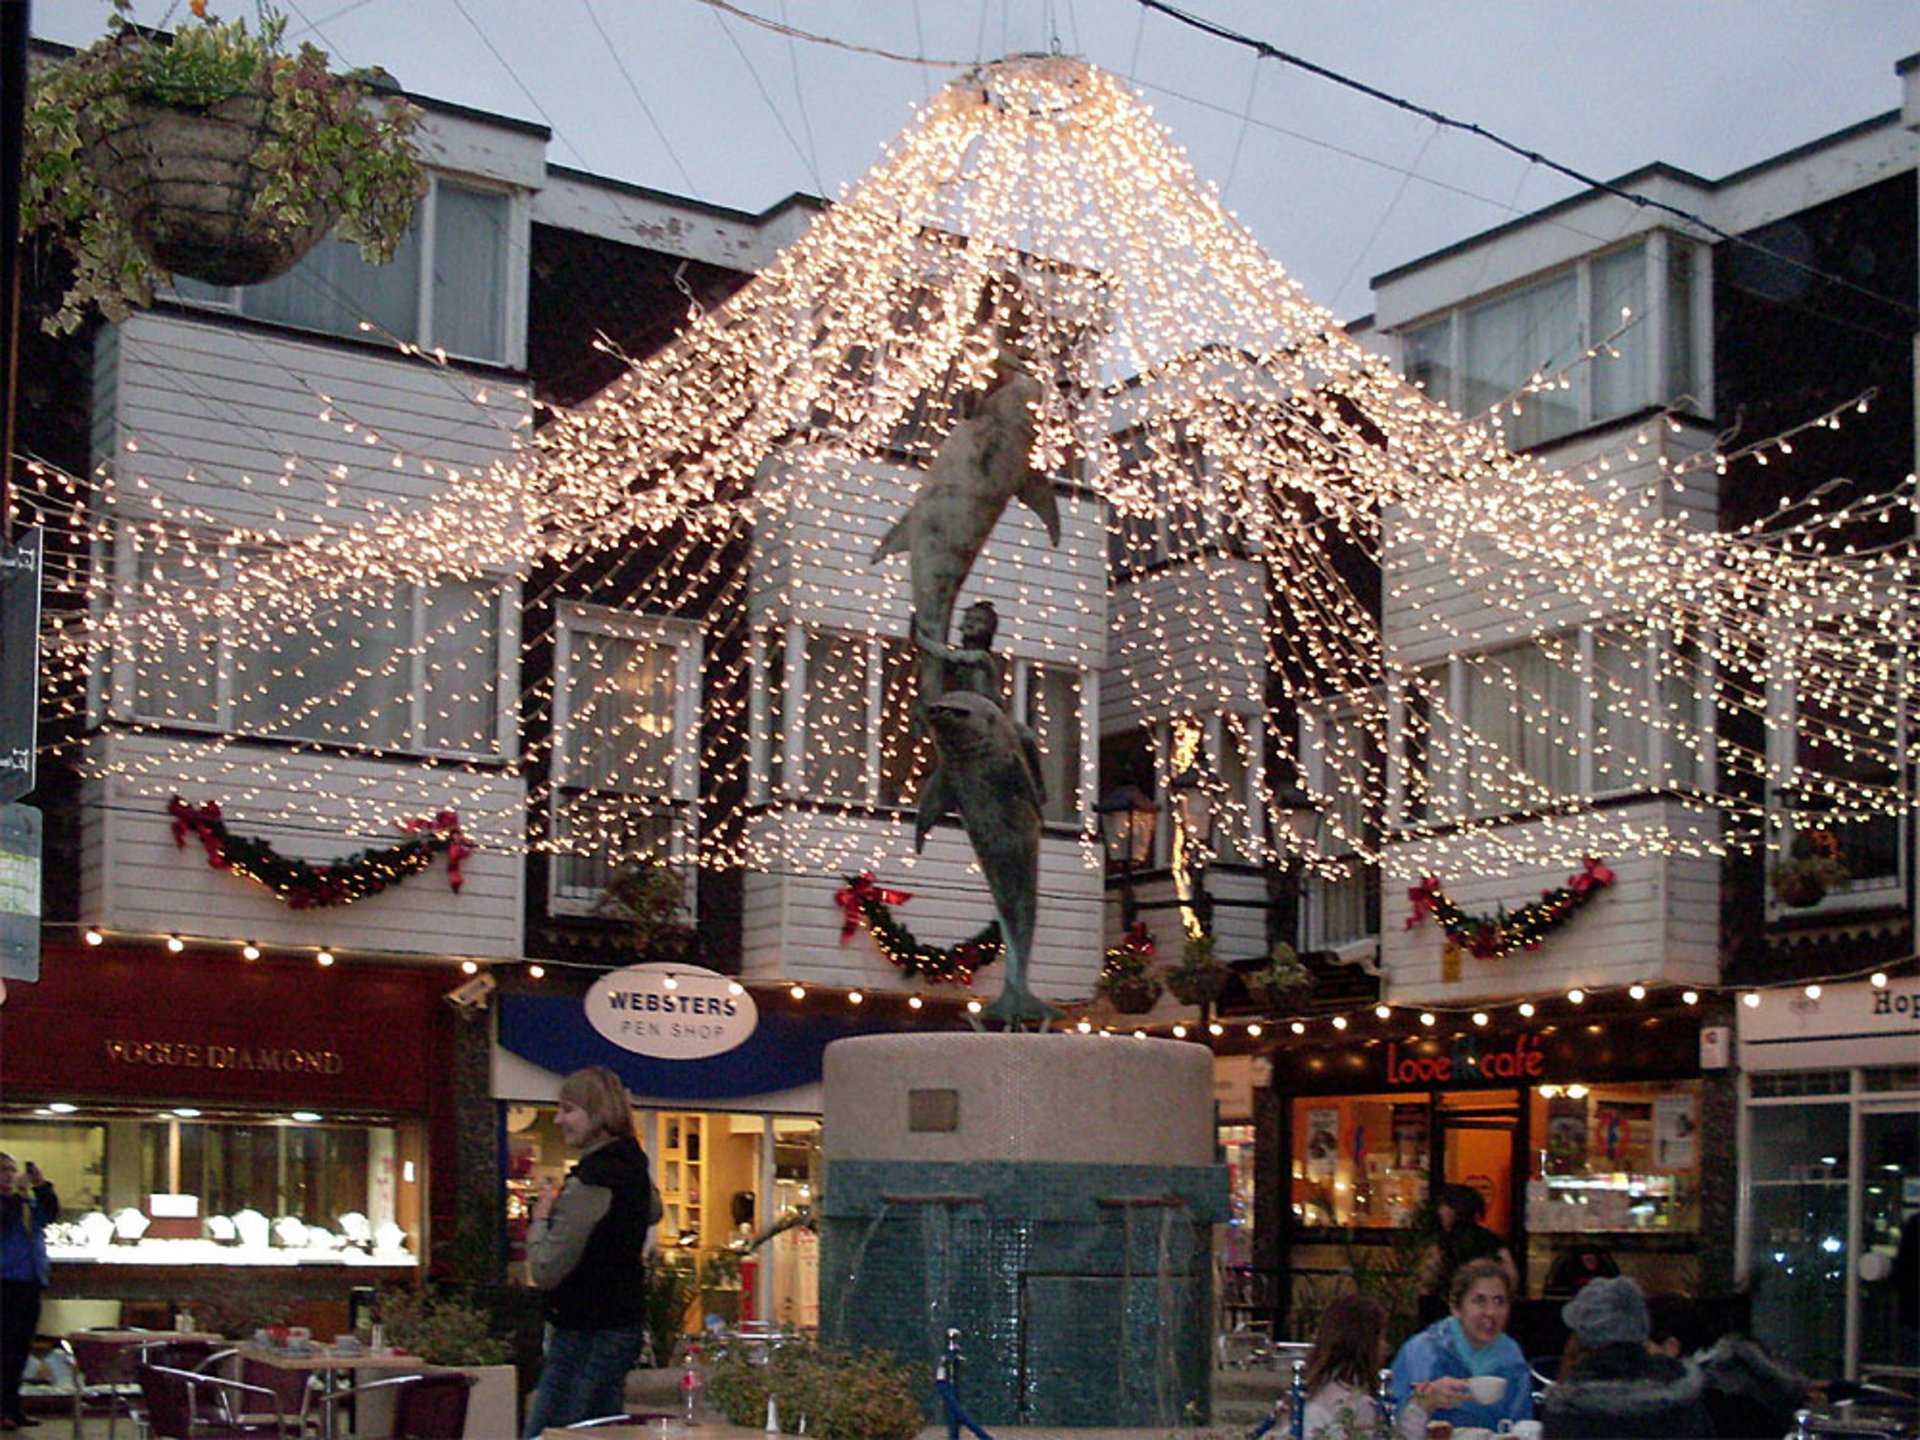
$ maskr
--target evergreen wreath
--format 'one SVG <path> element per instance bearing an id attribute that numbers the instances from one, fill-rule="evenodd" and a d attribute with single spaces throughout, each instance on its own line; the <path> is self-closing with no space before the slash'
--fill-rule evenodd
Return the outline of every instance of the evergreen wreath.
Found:
<path id="1" fill-rule="evenodd" d="M 997 919 L 969 939 L 944 948 L 921 942 L 893 916 L 891 906 L 911 900 L 911 893 L 880 887 L 869 872 L 847 878 L 834 898 L 843 910 L 842 943 L 847 943 L 857 928 L 864 927 L 890 962 L 906 974 L 934 984 L 972 985 L 975 971 L 1001 958 L 1005 949 Z"/>
<path id="2" fill-rule="evenodd" d="M 1586 857 L 1581 872 L 1571 877 L 1565 885 L 1541 893 L 1541 899 L 1511 913 L 1503 908 L 1490 916 L 1465 913 L 1444 892 L 1437 877 L 1430 876 L 1406 892 L 1413 909 L 1406 922 L 1407 929 L 1415 928 L 1431 913 L 1439 923 L 1449 940 L 1479 958 L 1501 958 L 1518 950 L 1537 951 L 1549 934 L 1567 924 L 1576 912 L 1617 879 L 1614 871 L 1592 857 Z"/>
<path id="3" fill-rule="evenodd" d="M 292 910 L 349 905 L 399 884 L 428 868 L 437 854 L 446 853 L 449 886 L 457 894 L 463 886 L 462 862 L 474 849 L 463 836 L 455 810 L 445 810 L 432 817 L 402 821 L 399 827 L 411 837 L 393 846 L 354 853 L 320 866 L 282 855 L 265 839 L 235 836 L 227 829 L 217 800 L 196 808 L 176 794 L 168 804 L 176 846 L 184 850 L 189 832 L 200 840 L 212 868 L 228 871 L 267 887 Z"/>

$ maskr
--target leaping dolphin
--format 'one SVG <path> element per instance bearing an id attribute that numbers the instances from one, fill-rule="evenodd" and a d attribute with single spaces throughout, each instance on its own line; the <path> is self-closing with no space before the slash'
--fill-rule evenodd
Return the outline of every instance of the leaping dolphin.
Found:
<path id="1" fill-rule="evenodd" d="M 909 509 L 880 542 L 873 559 L 905 550 L 909 553 L 914 623 L 909 633 L 946 641 L 957 595 L 1010 499 L 1017 497 L 1043 521 L 1052 544 L 1059 544 L 1060 524 L 1052 483 L 1029 464 L 1035 431 L 1034 411 L 1041 393 L 1040 383 L 1004 352 L 995 362 L 996 380 L 973 415 L 958 422 L 939 447 Z M 919 696 L 925 705 L 942 691 L 939 661 L 922 651 Z"/>
<path id="2" fill-rule="evenodd" d="M 1032 993 L 1026 981 L 1036 913 L 1043 793 L 1037 748 L 992 700 L 970 691 L 952 691 L 933 701 L 927 711 L 939 758 L 921 790 L 915 824 L 915 852 L 922 851 L 927 832 L 956 807 L 987 881 L 1005 945 L 1005 980 L 1003 990 L 988 1012 L 1004 1017 L 1010 1029 L 1029 1020 L 1048 1020 L 1059 1013 Z"/>

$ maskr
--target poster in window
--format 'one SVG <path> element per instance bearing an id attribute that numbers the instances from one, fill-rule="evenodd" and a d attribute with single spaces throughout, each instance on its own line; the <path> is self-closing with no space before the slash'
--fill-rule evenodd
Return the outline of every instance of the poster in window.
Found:
<path id="1" fill-rule="evenodd" d="M 1655 1155 L 1654 1168 L 1661 1171 L 1692 1170 L 1697 1164 L 1697 1113 L 1695 1097 L 1683 1094 L 1657 1097 L 1653 1106 Z"/>
<path id="2" fill-rule="evenodd" d="M 1428 1162 L 1429 1132 L 1428 1110 L 1425 1105 L 1395 1104 L 1392 1111 L 1392 1125 L 1394 1148 L 1394 1168 L 1400 1170 L 1425 1170 Z"/>
<path id="3" fill-rule="evenodd" d="M 1338 1155 L 1339 1112 L 1337 1108 L 1315 1108 L 1307 1111 L 1305 1170 L 1306 1177 L 1311 1180 L 1331 1181 L 1335 1173 Z"/>
<path id="4" fill-rule="evenodd" d="M 1585 1101 L 1556 1096 L 1549 1103 L 1546 1131 L 1548 1174 L 1581 1174 L 1587 1167 L 1588 1145 L 1588 1116 Z"/>

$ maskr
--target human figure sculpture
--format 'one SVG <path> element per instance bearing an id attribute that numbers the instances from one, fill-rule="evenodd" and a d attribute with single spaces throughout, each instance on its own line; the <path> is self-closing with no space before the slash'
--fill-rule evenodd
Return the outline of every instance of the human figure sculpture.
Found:
<path id="1" fill-rule="evenodd" d="M 1005 984 L 991 1010 L 1012 1027 L 1056 1013 L 1026 986 L 1038 887 L 1038 857 L 1044 794 L 1036 739 L 1003 711 L 1004 665 L 992 649 L 998 614 L 984 601 L 964 612 L 957 647 L 946 644 L 956 597 L 1008 502 L 1017 496 L 1039 515 L 1057 546 L 1060 525 L 1051 482 L 1030 465 L 1039 384 L 1010 349 L 995 360 L 993 383 L 975 410 L 958 422 L 942 443 L 909 510 L 883 540 L 875 557 L 907 550 L 914 610 L 911 630 L 920 659 L 915 713 L 933 732 L 939 760 L 920 793 L 914 839 L 917 852 L 934 824 L 956 809 L 987 881 L 1005 944 Z"/>

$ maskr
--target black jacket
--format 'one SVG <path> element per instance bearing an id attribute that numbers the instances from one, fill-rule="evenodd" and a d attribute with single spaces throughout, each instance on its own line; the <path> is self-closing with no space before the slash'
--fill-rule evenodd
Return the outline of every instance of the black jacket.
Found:
<path id="1" fill-rule="evenodd" d="M 1742 1440 L 1746 1437 L 1774 1440 L 1792 1430 L 1795 1411 L 1808 1403 L 1808 1380 L 1774 1361 L 1757 1343 L 1741 1335 L 1729 1334 L 1695 1357 L 1701 1368 L 1705 1384 L 1705 1402 L 1721 1440 Z"/>
<path id="2" fill-rule="evenodd" d="M 656 1216 L 654 1192 L 646 1156 L 635 1138 L 626 1135 L 586 1151 L 568 1178 L 548 1225 L 528 1237 L 537 1281 L 546 1291 L 544 1317 L 558 1328 L 578 1330 L 639 1329 L 645 1320 L 644 1246 L 649 1225 Z M 563 1273 L 542 1277 L 542 1256 L 534 1254 L 536 1247 L 545 1253 L 548 1266 Z M 581 1244 L 579 1234 L 581 1217 L 594 1216 Z"/>
<path id="3" fill-rule="evenodd" d="M 1631 1437 L 1649 1437 L 1653 1440 L 1694 1440 L 1715 1435 L 1704 1401 L 1704 1380 L 1697 1365 L 1648 1352 L 1642 1344 L 1625 1342 L 1601 1346 L 1582 1355 L 1568 1376 L 1548 1390 L 1536 1409 L 1547 1440 L 1627 1440 Z"/>

